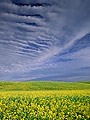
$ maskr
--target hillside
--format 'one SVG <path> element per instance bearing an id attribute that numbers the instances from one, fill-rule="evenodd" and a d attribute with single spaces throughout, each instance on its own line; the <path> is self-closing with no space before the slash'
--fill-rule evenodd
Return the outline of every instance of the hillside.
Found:
<path id="1" fill-rule="evenodd" d="M 0 91 L 30 91 L 45 90 L 77 90 L 90 89 L 90 81 L 86 82 L 53 82 L 39 81 L 34 81 L 20 82 L 12 82 L 0 81 Z"/>

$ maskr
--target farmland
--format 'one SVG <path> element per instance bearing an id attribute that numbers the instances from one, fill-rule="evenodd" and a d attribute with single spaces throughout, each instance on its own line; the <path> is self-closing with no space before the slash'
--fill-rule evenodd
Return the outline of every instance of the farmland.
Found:
<path id="1" fill-rule="evenodd" d="M 0 91 L 36 91 L 51 90 L 79 90 L 86 89 L 90 89 L 90 81 L 86 82 L 52 82 L 46 81 L 48 82 L 40 81 L 34 81 L 20 82 L 9 82 L 1 81 L 0 84 Z"/>
<path id="2" fill-rule="evenodd" d="M 64 82 L 0 82 L 0 120 L 61 120 L 89 120 L 90 118 L 90 82 L 78 82 L 74 83 Z"/>

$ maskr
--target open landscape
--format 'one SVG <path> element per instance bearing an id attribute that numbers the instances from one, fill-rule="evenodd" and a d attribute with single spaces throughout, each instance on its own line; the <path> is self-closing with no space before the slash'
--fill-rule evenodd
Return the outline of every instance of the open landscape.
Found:
<path id="1" fill-rule="evenodd" d="M 42 81 L 38 82 L 33 81 L 23 82 L 2 82 L 4 81 L 0 82 L 0 120 L 89 120 L 90 118 L 90 81 L 84 82 L 46 82 Z"/>
<path id="2" fill-rule="evenodd" d="M 90 0 L 0 0 L 0 120 L 90 120 Z"/>

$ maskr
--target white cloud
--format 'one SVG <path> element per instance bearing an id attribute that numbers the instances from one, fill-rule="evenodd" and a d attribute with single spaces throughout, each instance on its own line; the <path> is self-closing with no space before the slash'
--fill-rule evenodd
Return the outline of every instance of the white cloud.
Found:
<path id="1" fill-rule="evenodd" d="M 47 61 L 51 60 L 55 56 L 63 52 L 71 47 L 77 41 L 90 32 L 90 17 L 89 12 L 90 14 L 90 9 L 89 5 L 90 1 L 88 0 L 84 1 L 80 0 L 68 0 L 70 1 L 64 0 L 49 0 L 51 1 L 44 0 L 43 2 L 47 2 L 52 6 L 45 6 L 47 7 L 39 6 L 33 6 L 35 7 L 27 6 L 19 6 L 12 3 L 13 2 L 2 1 L 0 5 L 0 10 L 1 8 L 0 15 L 1 13 L 0 20 L 0 52 L 1 56 L 5 56 L 0 59 L 1 68 L 0 66 L 0 71 L 3 72 L 20 72 L 29 71 L 40 69 L 45 69 L 44 64 L 48 62 Z M 80 67 L 81 67 L 83 63 L 85 67 L 86 63 L 90 64 L 86 61 L 89 61 L 89 55 L 85 55 L 85 54 L 89 54 L 89 49 L 85 49 L 83 50 L 78 52 L 72 55 L 73 54 L 69 54 L 63 57 L 66 57 L 64 58 L 76 59 L 80 60 L 83 59 Z M 37 3 L 38 2 L 42 4 L 42 0 L 35 1 L 31 1 L 27 0 L 27 1 L 24 0 L 20 2 L 24 2 L 28 3 L 31 2 Z M 24 16 L 28 14 L 36 15 L 36 16 Z M 43 18 L 37 17 L 37 15 L 36 14 L 43 16 L 41 17 Z M 73 68 L 77 64 L 73 62 Z M 32 23 L 31 25 L 24 23 Z M 69 66 L 69 62 L 67 62 L 67 66 Z M 77 61 L 78 64 L 81 61 Z M 50 67 L 52 63 L 48 66 Z M 60 64 L 56 63 L 58 64 L 58 68 Z M 32 24 L 35 23 L 35 25 Z M 6 65 L 7 62 L 7 67 Z"/>

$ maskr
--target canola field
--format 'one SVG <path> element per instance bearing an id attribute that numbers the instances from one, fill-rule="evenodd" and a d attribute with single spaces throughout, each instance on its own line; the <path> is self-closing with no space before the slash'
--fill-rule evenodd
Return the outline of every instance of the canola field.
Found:
<path id="1" fill-rule="evenodd" d="M 90 87 L 78 90 L 77 90 L 72 87 L 74 89 L 70 90 L 71 89 L 65 90 L 38 90 L 38 91 L 33 89 L 32 91 L 2 91 L 1 89 L 0 94 L 0 120 L 90 120 Z M 86 83 L 79 83 L 82 84 L 88 84 Z"/>

